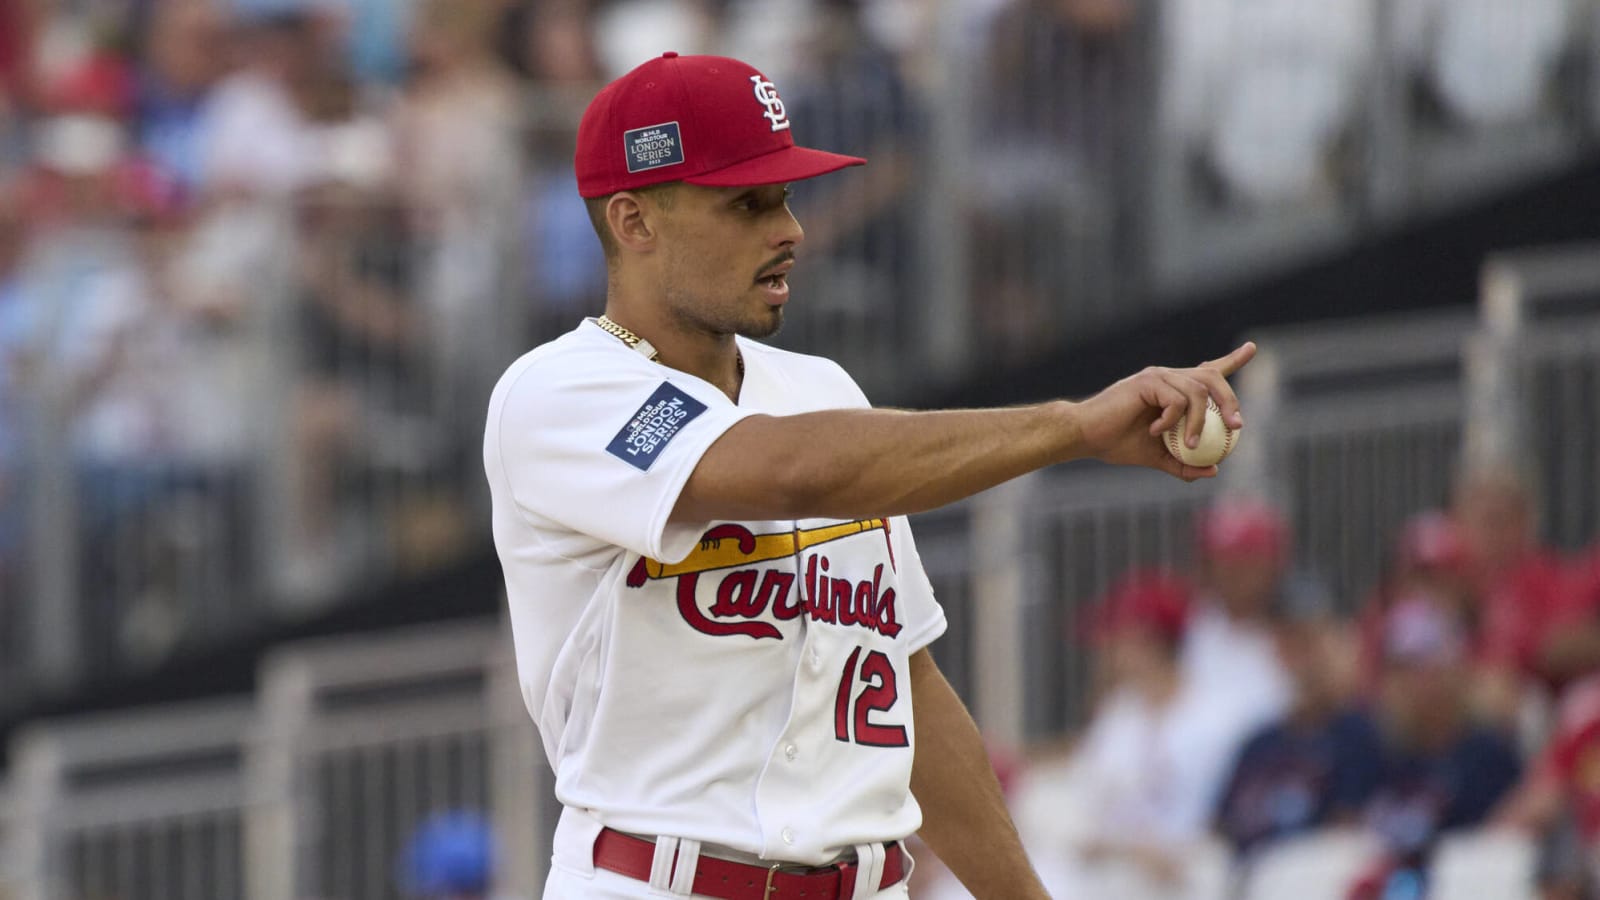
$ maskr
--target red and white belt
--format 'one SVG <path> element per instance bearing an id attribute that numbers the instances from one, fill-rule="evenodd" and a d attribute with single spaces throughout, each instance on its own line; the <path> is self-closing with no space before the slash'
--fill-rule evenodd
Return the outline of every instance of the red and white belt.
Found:
<path id="1" fill-rule="evenodd" d="M 809 867 L 785 864 L 762 866 L 724 860 L 702 855 L 698 861 L 691 889 L 693 894 L 725 900 L 848 900 L 855 888 L 860 865 L 852 861 L 821 867 Z M 650 881 L 655 852 L 655 843 L 605 828 L 594 843 L 594 863 L 596 867 L 642 881 Z M 906 876 L 905 855 L 899 843 L 887 844 L 883 876 L 876 890 L 883 890 L 901 881 Z"/>

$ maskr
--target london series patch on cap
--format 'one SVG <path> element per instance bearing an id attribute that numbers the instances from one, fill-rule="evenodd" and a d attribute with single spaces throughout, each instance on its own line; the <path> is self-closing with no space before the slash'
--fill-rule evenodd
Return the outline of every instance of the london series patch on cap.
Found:
<path id="1" fill-rule="evenodd" d="M 628 173 L 633 173 L 682 164 L 685 160 L 678 122 L 674 121 L 626 131 L 624 137 Z"/>

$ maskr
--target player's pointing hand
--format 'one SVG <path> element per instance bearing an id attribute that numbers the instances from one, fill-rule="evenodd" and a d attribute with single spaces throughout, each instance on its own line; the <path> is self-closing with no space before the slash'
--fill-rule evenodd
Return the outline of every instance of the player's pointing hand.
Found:
<path id="1" fill-rule="evenodd" d="M 1197 445 L 1203 427 L 1208 399 L 1220 409 L 1223 422 L 1232 429 L 1242 429 L 1243 419 L 1238 399 L 1226 378 L 1243 368 L 1256 353 L 1256 345 L 1249 341 L 1223 357 L 1189 368 L 1150 367 L 1118 382 L 1079 405 L 1083 441 L 1093 457 L 1115 464 L 1144 466 L 1157 469 L 1189 481 L 1216 475 L 1216 466 L 1196 467 L 1179 462 L 1163 445 L 1162 434 L 1187 416 L 1183 438 L 1191 448 Z"/>

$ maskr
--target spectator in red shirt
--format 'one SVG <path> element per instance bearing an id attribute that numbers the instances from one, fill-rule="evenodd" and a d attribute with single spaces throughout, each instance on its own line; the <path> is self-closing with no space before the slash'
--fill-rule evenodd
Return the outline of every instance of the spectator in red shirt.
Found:
<path id="1" fill-rule="evenodd" d="M 1576 561 L 1572 572 L 1576 594 L 1575 599 L 1578 604 L 1589 609 L 1600 609 L 1600 542 L 1598 542 Z"/>
<path id="2" fill-rule="evenodd" d="M 1556 688 L 1600 665 L 1600 624 L 1580 593 L 1573 589 L 1572 576 L 1557 555 L 1536 544 L 1534 504 L 1526 482 L 1510 467 L 1491 467 L 1468 470 L 1458 484 L 1451 514 L 1467 545 L 1472 574 L 1483 592 L 1481 659 L 1487 664 Z"/>

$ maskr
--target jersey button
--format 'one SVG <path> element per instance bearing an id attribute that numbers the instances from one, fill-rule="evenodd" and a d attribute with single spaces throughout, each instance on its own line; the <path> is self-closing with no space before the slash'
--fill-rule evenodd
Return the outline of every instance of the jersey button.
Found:
<path id="1" fill-rule="evenodd" d="M 780 836 L 785 844 L 790 845 L 794 844 L 794 832 L 789 828 L 784 828 L 782 831 Z"/>
<path id="2" fill-rule="evenodd" d="M 787 760 L 791 762 L 795 761 L 798 755 L 798 747 L 793 743 L 789 743 L 784 748 L 784 755 Z"/>
<path id="3" fill-rule="evenodd" d="M 820 654 L 814 650 L 809 653 L 809 663 L 814 670 L 820 670 L 822 666 L 822 662 Z"/>

